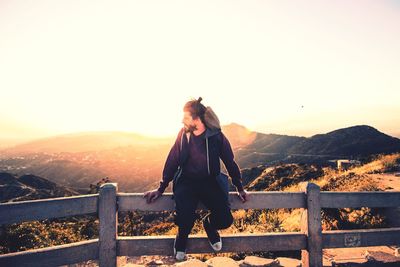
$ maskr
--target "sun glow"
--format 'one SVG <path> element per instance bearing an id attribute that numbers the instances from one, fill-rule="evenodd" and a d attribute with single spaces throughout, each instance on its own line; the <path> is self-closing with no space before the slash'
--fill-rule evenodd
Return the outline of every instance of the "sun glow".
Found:
<path id="1" fill-rule="evenodd" d="M 310 135 L 357 124 L 368 124 L 390 134 L 400 135 L 400 89 L 400 49 L 400 8 L 392 1 L 363 1 L 363 5 L 343 1 L 325 2 L 305 1 L 294 4 L 290 1 L 265 2 L 231 1 L 196 2 L 188 1 L 101 1 L 1 1 L 0 6 L 0 87 L 2 105 L 0 111 L 0 138 L 32 137 L 82 131 L 126 131 L 155 136 L 174 136 L 181 126 L 182 107 L 189 98 L 202 96 L 206 105 L 211 105 L 224 125 L 234 121 L 251 129 L 271 133 Z"/>

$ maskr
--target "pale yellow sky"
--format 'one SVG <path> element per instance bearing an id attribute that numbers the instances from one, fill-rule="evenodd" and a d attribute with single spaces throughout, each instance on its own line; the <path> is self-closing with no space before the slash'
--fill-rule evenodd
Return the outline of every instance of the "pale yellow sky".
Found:
<path id="1" fill-rule="evenodd" d="M 203 96 L 204 104 L 212 106 L 223 124 L 234 122 L 245 125 L 250 129 L 268 133 L 291 134 L 308 136 L 358 124 L 368 124 L 386 133 L 400 137 L 400 3 L 395 1 L 292 1 L 42 1 L 20 1 L 2 0 L 0 4 L 0 138 L 30 138 L 82 131 L 128 131 L 157 136 L 175 135 L 181 126 L 182 106 L 189 98 Z"/>

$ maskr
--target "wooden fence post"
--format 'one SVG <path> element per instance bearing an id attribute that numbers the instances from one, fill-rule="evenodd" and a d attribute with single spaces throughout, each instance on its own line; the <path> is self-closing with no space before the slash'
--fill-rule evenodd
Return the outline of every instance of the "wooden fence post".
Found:
<path id="1" fill-rule="evenodd" d="M 301 230 L 307 237 L 307 249 L 302 251 L 301 255 L 302 265 L 304 267 L 322 267 L 322 234 L 321 213 L 320 190 L 319 186 L 315 184 L 307 182 L 301 183 L 301 191 L 305 192 L 306 196 L 306 207 L 303 211 L 301 215 Z"/>
<path id="2" fill-rule="evenodd" d="M 98 208 L 99 226 L 100 226 L 99 233 L 99 267 L 116 267 L 117 263 L 117 194 L 117 183 L 106 183 L 101 186 L 99 196 Z"/>

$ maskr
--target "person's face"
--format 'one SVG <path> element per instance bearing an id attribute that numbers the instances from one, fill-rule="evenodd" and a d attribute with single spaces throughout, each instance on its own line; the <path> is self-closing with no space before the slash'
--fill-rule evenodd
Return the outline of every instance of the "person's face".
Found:
<path id="1" fill-rule="evenodd" d="M 195 119 L 194 121 L 192 117 L 190 113 L 191 112 L 185 111 L 183 115 L 182 123 L 184 124 L 185 131 L 188 132 L 192 132 L 196 130 L 197 130 L 196 121 Z"/>

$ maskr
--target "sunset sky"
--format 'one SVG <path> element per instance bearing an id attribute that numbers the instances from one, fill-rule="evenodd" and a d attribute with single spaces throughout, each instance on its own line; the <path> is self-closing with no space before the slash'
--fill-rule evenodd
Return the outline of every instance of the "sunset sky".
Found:
<path id="1" fill-rule="evenodd" d="M 353 125 L 366 124 L 400 138 L 400 1 L 158 1 L 53 1 L 21 1 L 1 0 L 0 8 L 0 140 L 30 139 L 66 133 L 89 131 L 126 131 L 155 136 L 175 136 L 181 125 L 183 105 L 189 98 L 203 96 L 204 104 L 211 106 L 224 124 L 235 122 L 259 132 L 309 136 Z"/>

